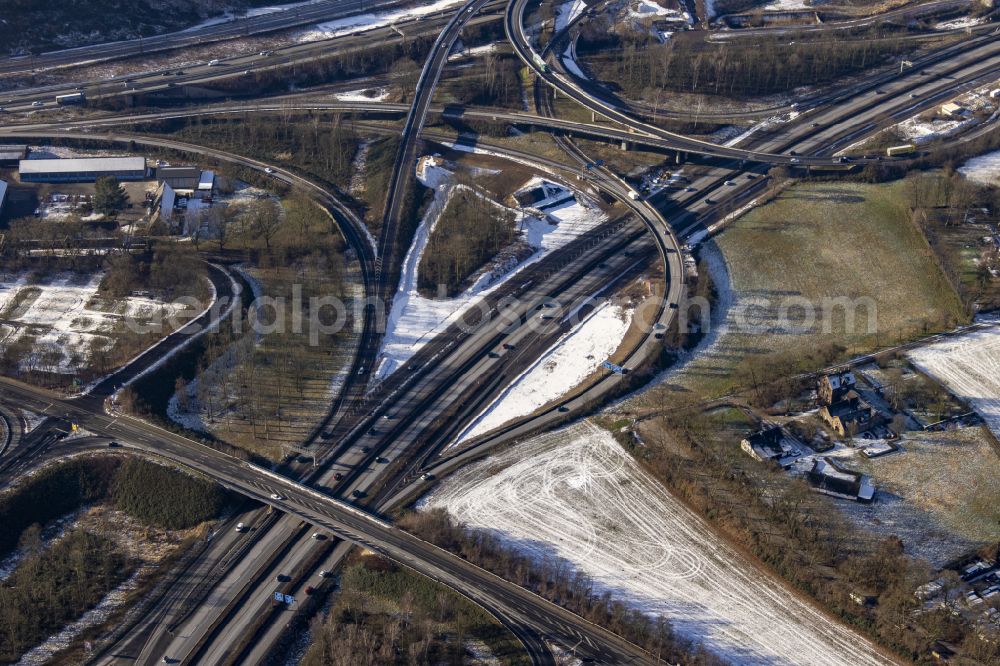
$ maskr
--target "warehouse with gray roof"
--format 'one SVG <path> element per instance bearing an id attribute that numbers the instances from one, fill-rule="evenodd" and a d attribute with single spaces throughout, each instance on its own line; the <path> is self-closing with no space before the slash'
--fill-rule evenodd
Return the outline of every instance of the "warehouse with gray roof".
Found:
<path id="1" fill-rule="evenodd" d="M 19 162 L 20 180 L 24 182 L 91 182 L 105 176 L 114 176 L 121 180 L 144 180 L 147 174 L 145 157 L 97 157 L 79 158 L 23 160 Z"/>
<path id="2" fill-rule="evenodd" d="M 21 144 L 0 144 L 0 166 L 16 166 L 20 160 L 25 159 L 28 153 L 28 146 Z"/>

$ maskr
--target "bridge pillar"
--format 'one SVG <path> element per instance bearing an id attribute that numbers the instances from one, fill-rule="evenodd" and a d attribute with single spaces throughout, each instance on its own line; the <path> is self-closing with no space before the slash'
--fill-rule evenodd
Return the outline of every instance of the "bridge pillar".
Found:
<path id="1" fill-rule="evenodd" d="M 621 145 L 621 150 L 624 151 L 628 151 L 629 147 L 628 143 L 624 140 L 622 140 Z"/>
<path id="2" fill-rule="evenodd" d="M 596 124 L 597 120 L 596 119 L 596 112 L 592 110 L 591 113 L 592 118 L 591 122 Z"/>

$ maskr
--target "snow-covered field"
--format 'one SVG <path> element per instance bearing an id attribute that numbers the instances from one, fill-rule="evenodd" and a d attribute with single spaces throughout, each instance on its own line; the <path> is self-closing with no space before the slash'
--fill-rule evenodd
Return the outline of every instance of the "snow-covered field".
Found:
<path id="1" fill-rule="evenodd" d="M 357 15 L 322 23 L 300 34 L 296 40 L 300 42 L 307 42 L 323 40 L 345 35 L 360 33 L 425 16 L 437 14 L 449 8 L 462 4 L 463 0 L 438 0 L 434 2 L 380 12 Z"/>
<path id="2" fill-rule="evenodd" d="M 606 220 L 604 213 L 580 196 L 547 208 L 546 203 L 565 197 L 567 192 L 558 186 L 549 184 L 555 194 L 535 206 L 545 207 L 546 219 L 526 215 L 519 220 L 522 239 L 535 251 L 528 259 L 518 264 L 502 263 L 485 270 L 473 284 L 463 292 L 451 298 L 432 299 L 422 296 L 417 289 L 419 264 L 430 235 L 454 187 L 450 171 L 430 163 L 421 175 L 421 182 L 435 190 L 434 200 L 421 222 L 404 262 L 399 288 L 394 298 L 380 355 L 378 376 L 383 379 L 411 357 L 425 344 L 522 268 L 538 260 Z M 533 179 L 526 187 L 542 183 L 541 179 Z"/>
<path id="3" fill-rule="evenodd" d="M 25 274 L 0 283 L 0 312 L 8 323 L 3 326 L 0 342 L 6 346 L 25 335 L 34 335 L 33 352 L 21 361 L 24 367 L 61 373 L 76 373 L 84 367 L 92 351 L 107 349 L 114 343 L 109 334 L 124 320 L 142 324 L 157 320 L 164 321 L 166 317 L 179 311 L 180 306 L 164 303 L 147 297 L 131 296 L 120 300 L 112 313 L 90 307 L 97 297 L 103 272 L 86 278 L 63 275 L 46 283 L 28 285 Z"/>
<path id="4" fill-rule="evenodd" d="M 1000 150 L 985 154 L 970 159 L 958 169 L 961 174 L 972 181 L 986 185 L 1000 185 Z"/>
<path id="5" fill-rule="evenodd" d="M 914 350 L 909 355 L 911 362 L 923 371 L 943 383 L 958 397 L 968 402 L 982 417 L 994 434 L 1000 435 L 1000 327 L 991 327 Z"/>
<path id="6" fill-rule="evenodd" d="M 533 439 L 454 474 L 420 504 L 426 508 L 441 507 L 469 528 L 491 530 L 527 554 L 540 558 L 561 558 L 592 578 L 597 589 L 646 612 L 667 618 L 678 633 L 695 640 L 734 664 L 748 665 L 862 666 L 887 663 L 866 640 L 805 604 L 719 539 L 707 524 L 671 496 L 619 446 L 610 434 L 587 422 Z"/>
<path id="7" fill-rule="evenodd" d="M 456 444 L 490 431 L 513 419 L 527 415 L 569 391 L 589 376 L 617 349 L 631 322 L 632 310 L 607 302 L 595 310 L 578 326 L 563 337 L 501 394 L 460 436 Z"/>

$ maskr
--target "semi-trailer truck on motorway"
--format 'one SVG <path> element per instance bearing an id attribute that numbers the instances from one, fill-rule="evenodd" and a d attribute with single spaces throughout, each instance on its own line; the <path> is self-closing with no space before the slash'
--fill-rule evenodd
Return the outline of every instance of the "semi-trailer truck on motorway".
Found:
<path id="1" fill-rule="evenodd" d="M 60 105 L 82 104 L 86 102 L 85 94 L 82 92 L 77 92 L 73 93 L 69 93 L 55 96 L 56 103 Z"/>
<path id="2" fill-rule="evenodd" d="M 888 157 L 900 156 L 909 154 L 915 152 L 916 148 L 915 144 L 905 144 L 903 145 L 889 147 L 886 152 Z"/>

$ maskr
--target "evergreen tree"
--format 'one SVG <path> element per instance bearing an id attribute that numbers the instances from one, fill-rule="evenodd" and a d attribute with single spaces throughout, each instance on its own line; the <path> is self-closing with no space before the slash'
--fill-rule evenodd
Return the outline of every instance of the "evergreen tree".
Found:
<path id="1" fill-rule="evenodd" d="M 124 209 L 128 202 L 128 196 L 125 190 L 116 177 L 112 176 L 97 178 L 93 203 L 94 212 L 103 214 L 108 217 L 115 217 L 120 210 Z"/>

